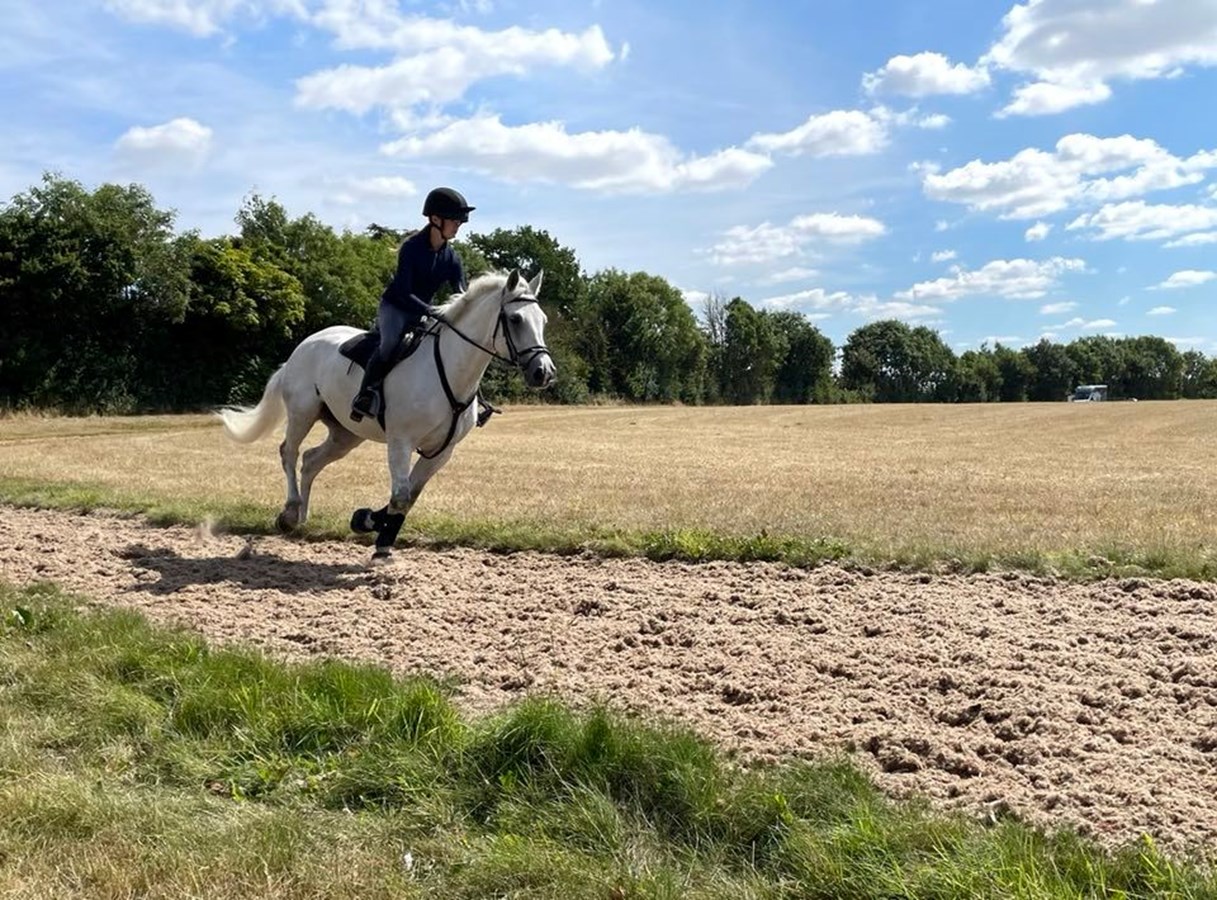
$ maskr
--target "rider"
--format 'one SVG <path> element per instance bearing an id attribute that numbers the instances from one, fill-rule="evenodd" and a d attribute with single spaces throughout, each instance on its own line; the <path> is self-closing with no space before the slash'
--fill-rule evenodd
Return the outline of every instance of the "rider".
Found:
<path id="1" fill-rule="evenodd" d="M 405 241 L 399 250 L 396 273 L 382 295 L 377 314 L 380 343 L 368 361 L 360 389 L 352 404 L 351 418 L 358 423 L 364 416 L 377 417 L 383 407 L 382 383 L 387 371 L 387 364 L 407 331 L 417 326 L 422 317 L 434 314 L 430 302 L 441 285 L 448 283 L 455 292 L 465 292 L 467 285 L 461 261 L 449 243 L 474 209 L 458 191 L 447 187 L 439 187 L 427 194 L 422 211 L 429 224 Z"/>

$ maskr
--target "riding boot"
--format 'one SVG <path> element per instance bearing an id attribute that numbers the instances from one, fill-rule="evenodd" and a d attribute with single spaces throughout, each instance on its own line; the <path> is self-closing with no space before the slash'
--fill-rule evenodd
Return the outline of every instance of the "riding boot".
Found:
<path id="1" fill-rule="evenodd" d="M 378 419 L 383 406 L 382 386 L 385 368 L 377 348 L 371 355 L 366 365 L 360 389 L 353 402 L 350 416 L 353 421 L 358 422 L 365 416 Z"/>

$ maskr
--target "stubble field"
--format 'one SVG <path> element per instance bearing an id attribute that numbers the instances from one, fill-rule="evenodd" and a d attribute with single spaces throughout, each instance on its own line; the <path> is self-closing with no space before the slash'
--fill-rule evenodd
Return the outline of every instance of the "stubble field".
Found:
<path id="1" fill-rule="evenodd" d="M 676 556 L 745 558 L 758 539 L 772 559 L 805 556 L 979 567 L 1004 563 L 1050 571 L 1107 573 L 1113 564 L 1134 563 L 1153 573 L 1208 576 L 1217 564 L 1217 402 L 675 409 L 517 407 L 472 434 L 430 484 L 412 515 L 420 533 L 532 549 L 617 548 L 635 552 L 666 543 Z M 138 508 L 157 506 L 265 522 L 282 502 L 284 486 L 274 439 L 250 446 L 232 446 L 206 416 L 81 420 L 18 417 L 0 420 L 0 473 L 10 500 L 33 484 L 95 487 Z M 340 534 L 353 507 L 383 504 L 388 491 L 383 445 L 368 443 L 320 475 L 313 497 L 314 533 Z"/>

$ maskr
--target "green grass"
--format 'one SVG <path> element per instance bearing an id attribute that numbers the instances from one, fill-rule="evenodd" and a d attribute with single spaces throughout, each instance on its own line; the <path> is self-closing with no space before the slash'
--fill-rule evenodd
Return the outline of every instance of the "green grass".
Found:
<path id="1" fill-rule="evenodd" d="M 1110 852 L 1068 832 L 1046 834 L 1011 819 L 986 824 L 886 798 L 846 760 L 797 763 L 745 770 L 685 730 L 622 718 L 603 709 L 572 710 L 546 698 L 532 698 L 493 717 L 471 721 L 458 713 L 443 685 L 424 679 L 398 680 L 379 668 L 329 661 L 287 665 L 239 648 L 214 648 L 188 633 L 154 627 L 132 612 L 92 610 L 50 586 L 0 587 L 0 894 L 17 897 L 497 897 L 950 898 L 1217 897 L 1217 879 L 1196 860 L 1168 858 L 1147 840 Z"/>
<path id="2" fill-rule="evenodd" d="M 769 534 L 737 535 L 690 527 L 647 530 L 559 524 L 545 525 L 533 521 L 481 520 L 413 511 L 399 538 L 399 546 L 470 547 L 500 552 L 535 551 L 562 554 L 594 553 L 602 555 L 699 562 L 716 560 L 780 562 L 803 568 L 831 562 L 847 566 L 966 573 L 1012 570 L 1076 580 L 1141 576 L 1217 580 L 1217 552 L 1184 552 L 1174 548 L 1131 549 L 1115 546 L 1098 552 L 1017 550 L 1001 552 L 970 547 L 946 548 L 940 545 L 914 546 L 880 552 L 856 547 L 838 538 Z M 273 534 L 278 508 L 254 502 L 126 489 L 69 481 L 49 481 L 0 475 L 0 504 L 70 511 L 106 511 L 143 516 L 154 525 L 195 525 L 207 521 L 218 530 L 242 534 Z M 316 509 L 298 536 L 306 540 L 346 540 L 370 544 L 372 538 L 353 536 L 349 528 L 349 514 Z"/>

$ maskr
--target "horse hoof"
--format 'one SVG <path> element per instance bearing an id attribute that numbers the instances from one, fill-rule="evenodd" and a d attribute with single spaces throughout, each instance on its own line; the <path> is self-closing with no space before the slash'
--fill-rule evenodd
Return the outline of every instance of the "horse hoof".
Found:
<path id="1" fill-rule="evenodd" d="M 276 526 L 280 533 L 289 534 L 296 530 L 296 522 L 294 517 L 289 517 L 286 512 L 280 512 L 276 518 Z"/>
<path id="2" fill-rule="evenodd" d="M 373 511 L 369 508 L 360 508 L 354 512 L 350 521 L 350 527 L 352 531 L 363 534 L 375 532 L 377 530 L 373 516 Z"/>
<path id="3" fill-rule="evenodd" d="M 388 547 L 376 547 L 372 555 L 372 562 L 376 563 L 386 562 L 392 559 L 392 549 Z"/>

